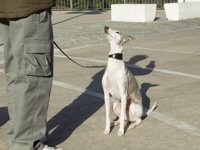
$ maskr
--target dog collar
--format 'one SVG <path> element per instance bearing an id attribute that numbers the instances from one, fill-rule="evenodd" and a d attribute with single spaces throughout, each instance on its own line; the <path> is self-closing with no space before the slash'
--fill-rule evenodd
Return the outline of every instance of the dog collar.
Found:
<path id="1" fill-rule="evenodd" d="M 107 57 L 119 60 L 123 60 L 123 54 L 121 53 L 114 53 L 116 54 L 111 54 Z"/>

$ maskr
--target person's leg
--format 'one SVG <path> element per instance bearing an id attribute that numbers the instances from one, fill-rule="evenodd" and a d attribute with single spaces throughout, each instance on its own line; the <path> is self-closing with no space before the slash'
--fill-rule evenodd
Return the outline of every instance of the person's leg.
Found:
<path id="1" fill-rule="evenodd" d="M 10 38 L 10 42 L 8 48 L 5 47 L 5 72 L 7 80 L 7 89 L 10 101 L 9 106 L 9 113 L 12 125 L 11 131 L 12 137 L 12 150 L 32 150 L 34 141 L 41 139 L 46 133 L 46 122 L 49 99 L 52 84 L 53 72 L 53 36 L 50 11 L 43 11 L 43 12 L 31 15 L 30 17 L 14 20 L 10 20 L 8 26 L 10 30 L 7 30 L 8 38 Z"/>
<path id="2" fill-rule="evenodd" d="M 0 26 L 1 32 L 0 32 L 3 38 L 4 49 L 5 67 L 5 72 L 7 72 L 8 67 L 9 69 L 14 71 L 15 67 L 15 64 L 13 60 L 12 62 L 13 58 L 11 52 L 11 44 L 9 31 L 10 29 L 9 25 L 9 21 L 5 19 L 1 19 L 0 22 Z M 14 96 L 12 92 L 14 90 L 11 90 L 12 86 L 8 86 L 12 84 L 14 77 L 11 78 L 10 76 L 14 76 L 12 75 L 11 71 L 9 75 L 9 72 L 6 77 L 7 81 L 7 87 L 8 105 L 9 114 L 10 122 L 10 127 L 8 132 L 9 138 L 9 144 L 11 147 L 11 140 L 13 133 L 13 115 L 11 114 L 15 114 L 14 103 Z M 11 88 L 8 88 L 9 87 Z"/>

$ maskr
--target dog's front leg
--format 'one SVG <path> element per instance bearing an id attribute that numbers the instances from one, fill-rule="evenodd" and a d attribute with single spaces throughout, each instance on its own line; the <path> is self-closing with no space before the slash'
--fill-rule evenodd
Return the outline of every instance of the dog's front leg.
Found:
<path id="1" fill-rule="evenodd" d="M 119 120 L 120 118 L 120 125 L 118 133 L 118 136 L 123 136 L 124 135 L 125 121 L 125 117 L 126 113 L 125 115 L 126 111 L 127 100 L 127 95 L 125 93 L 121 95 L 121 112 Z"/>
<path id="2" fill-rule="evenodd" d="M 111 123 L 110 118 L 110 96 L 108 90 L 104 90 L 104 97 L 105 103 L 106 117 L 106 127 L 104 131 L 104 134 L 107 135 L 110 133 L 110 127 Z"/>

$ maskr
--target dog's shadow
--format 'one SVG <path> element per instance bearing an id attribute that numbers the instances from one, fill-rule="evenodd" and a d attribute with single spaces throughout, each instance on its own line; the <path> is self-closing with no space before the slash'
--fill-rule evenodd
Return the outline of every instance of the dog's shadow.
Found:
<path id="1" fill-rule="evenodd" d="M 144 60 L 148 58 L 148 56 L 144 55 L 135 55 L 137 56 L 133 56 L 128 62 L 125 63 L 129 64 L 127 66 L 129 69 L 134 75 L 135 76 L 141 76 L 150 74 L 154 69 L 155 67 L 155 61 L 150 61 L 145 67 L 141 67 L 138 65 L 136 64 L 139 62 Z"/>
<path id="2" fill-rule="evenodd" d="M 98 93 L 103 93 L 102 86 L 101 82 L 104 71 L 104 69 L 102 69 L 93 76 L 92 79 L 93 79 L 86 89 L 86 92 L 83 93 L 76 98 L 72 103 L 65 107 L 53 117 L 48 121 L 47 129 L 52 131 L 48 137 L 49 140 L 47 141 L 48 145 L 53 146 L 55 146 L 65 141 L 79 126 L 96 112 L 104 105 L 104 100 L 95 96 L 88 95 L 87 90 L 94 91 Z M 149 68 L 153 68 L 150 70 L 146 70 L 143 68 L 138 67 L 129 69 L 133 72 L 135 76 L 140 76 L 150 74 L 153 69 L 155 66 L 155 62 L 151 61 L 147 66 Z M 148 109 L 150 104 L 150 100 L 146 94 L 147 90 L 151 87 L 152 87 L 152 84 L 148 83 L 143 83 L 142 86 L 141 90 L 144 100 L 143 104 L 144 102 L 145 108 L 147 108 Z M 142 60 L 147 58 L 147 56 L 143 55 L 138 55 L 133 57 L 132 57 L 128 63 L 132 65 L 136 65 L 137 62 L 142 61 Z M 103 128 L 102 131 L 104 130 Z M 103 133 L 98 133 L 101 134 Z"/>
<path id="3" fill-rule="evenodd" d="M 142 76 L 150 74 L 154 69 L 156 64 L 155 65 L 155 61 L 151 61 L 144 67 L 145 66 L 141 67 L 137 64 L 137 63 L 148 58 L 148 56 L 144 55 L 137 55 L 133 57 L 126 63 L 128 63 L 130 68 L 129 69 L 134 75 L 135 76 L 139 76 L 143 75 Z M 142 104 L 144 109 L 143 111 L 143 115 L 142 119 L 144 120 L 147 116 L 146 117 L 147 112 L 150 108 L 150 99 L 147 95 L 147 91 L 152 87 L 158 86 L 158 84 L 154 84 L 145 82 L 141 84 L 140 93 L 141 91 L 142 99 Z"/>
<path id="4" fill-rule="evenodd" d="M 148 75 L 149 74 L 154 70 L 155 66 L 155 61 L 151 61 L 144 67 L 140 67 L 137 63 L 143 60 L 148 58 L 148 56 L 144 55 L 138 55 L 133 57 L 126 63 L 130 64 L 127 66 L 129 66 L 129 70 L 134 74 L 134 76 Z M 147 111 L 150 107 L 150 98 L 146 95 L 148 94 L 146 94 L 148 90 L 152 87 L 158 86 L 158 84 L 146 83 L 145 82 L 141 84 L 141 88 L 140 91 L 142 95 L 142 102 L 144 109 L 145 107 L 144 111 Z M 143 113 L 146 114 L 146 112 Z M 146 117 L 142 118 L 145 119 L 145 118 Z"/>

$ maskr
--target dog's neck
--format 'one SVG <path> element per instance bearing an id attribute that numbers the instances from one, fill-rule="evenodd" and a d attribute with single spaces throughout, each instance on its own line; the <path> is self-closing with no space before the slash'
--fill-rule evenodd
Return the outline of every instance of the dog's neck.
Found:
<path id="1" fill-rule="evenodd" d="M 110 43 L 110 50 L 109 54 L 120 53 L 124 52 L 123 51 L 123 46 L 118 44 L 112 43 Z"/>
<path id="2" fill-rule="evenodd" d="M 108 57 L 110 58 L 118 60 L 123 60 L 123 53 L 122 55 L 123 46 L 121 45 L 111 44 L 110 47 L 111 45 L 110 49 L 111 47 Z"/>
<path id="3" fill-rule="evenodd" d="M 121 53 L 116 53 L 112 54 L 109 54 L 108 57 L 114 59 L 119 60 L 123 60 L 123 54 Z"/>

